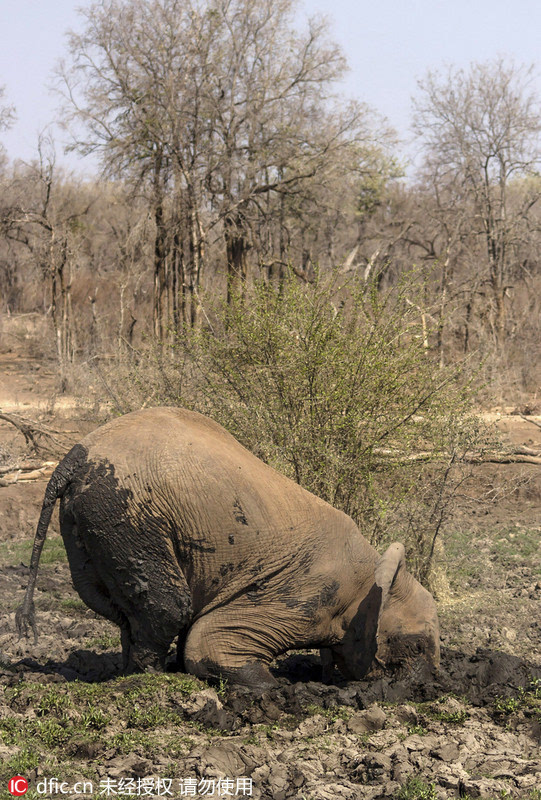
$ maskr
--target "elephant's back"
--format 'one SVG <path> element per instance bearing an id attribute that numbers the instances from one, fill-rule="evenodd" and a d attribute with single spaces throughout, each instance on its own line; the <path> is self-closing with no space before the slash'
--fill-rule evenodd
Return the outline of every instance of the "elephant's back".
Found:
<path id="1" fill-rule="evenodd" d="M 236 445 L 242 447 L 224 428 L 211 419 L 196 412 L 174 407 L 156 407 L 134 411 L 113 419 L 90 433 L 80 443 L 89 450 L 97 454 L 107 453 L 117 455 L 141 457 L 141 453 L 146 453 L 155 448 L 173 449 L 194 438 L 204 437 L 214 441 L 221 440 L 229 441 L 231 446 Z"/>
<path id="2" fill-rule="evenodd" d="M 297 526 L 305 515 L 324 511 L 340 513 L 264 463 L 245 448 L 219 424 L 199 413 L 172 407 L 158 407 L 134 412 L 115 419 L 88 435 L 81 443 L 87 448 L 89 460 L 108 462 L 112 465 L 119 480 L 133 483 L 135 489 L 149 487 L 161 494 L 168 504 L 181 507 L 176 510 L 182 514 L 191 505 L 198 523 L 204 527 L 222 524 L 230 518 L 242 525 L 248 514 L 257 527 Z"/>
<path id="3" fill-rule="evenodd" d="M 191 589 L 195 614 L 226 601 L 253 586 L 254 598 L 266 585 L 278 591 L 292 583 L 288 576 L 292 572 L 297 587 L 299 564 L 307 574 L 316 559 L 331 557 L 328 548 L 339 548 L 353 521 L 256 458 L 218 424 L 200 414 L 182 409 L 162 407 L 138 411 L 113 420 L 87 436 L 82 442 L 94 474 L 104 474 L 114 503 L 123 498 L 123 517 L 130 522 L 121 537 L 139 545 L 143 541 L 150 553 L 158 539 L 166 545 L 165 557 L 180 565 Z M 86 517 L 94 514 L 96 504 L 85 502 L 86 489 L 82 480 L 78 497 L 79 506 Z M 110 550 L 121 549 L 126 545 L 112 541 L 117 535 L 106 533 Z M 93 523 L 92 528 L 99 533 L 103 525 Z"/>

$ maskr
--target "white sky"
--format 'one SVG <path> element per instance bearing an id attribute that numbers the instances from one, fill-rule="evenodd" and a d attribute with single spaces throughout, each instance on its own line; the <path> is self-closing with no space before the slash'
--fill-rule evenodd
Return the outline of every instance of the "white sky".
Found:
<path id="1" fill-rule="evenodd" d="M 535 64 L 541 68 L 541 0 L 370 0 L 305 0 L 303 4 L 307 13 L 321 12 L 329 16 L 333 38 L 344 48 L 351 68 L 344 85 L 344 93 L 366 102 L 387 117 L 402 139 L 408 139 L 412 97 L 416 92 L 416 81 L 429 70 L 451 64 L 466 66 L 473 61 L 481 61 L 502 55 L 514 58 L 517 63 Z M 28 160 L 34 157 L 38 132 L 53 121 L 58 100 L 47 91 L 54 66 L 66 52 L 64 31 L 80 26 L 76 8 L 84 3 L 79 0 L 0 0 L 0 85 L 6 85 L 7 100 L 16 106 L 18 122 L 10 131 L 0 135 L 10 157 Z M 93 165 L 71 156 L 68 163 L 77 170 L 88 172 Z M 404 145 L 403 153 L 411 152 L 411 146 Z M 541 77 L 537 82 L 541 95 Z"/>

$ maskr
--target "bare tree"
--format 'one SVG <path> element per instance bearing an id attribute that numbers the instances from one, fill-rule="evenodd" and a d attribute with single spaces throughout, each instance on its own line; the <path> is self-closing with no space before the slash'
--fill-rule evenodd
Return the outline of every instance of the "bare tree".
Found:
<path id="1" fill-rule="evenodd" d="M 82 229 L 81 220 L 87 213 L 93 201 L 80 182 L 67 179 L 57 167 L 54 143 L 50 136 L 42 134 L 38 142 L 38 160 L 29 165 L 20 164 L 16 167 L 10 180 L 9 195 L 9 223 L 4 230 L 4 238 L 9 244 L 23 246 L 48 288 L 48 308 L 53 324 L 62 392 L 67 388 L 67 366 L 73 362 L 77 348 L 76 325 L 72 302 L 72 282 L 80 256 Z M 16 267 L 20 267 L 20 261 L 15 261 Z"/>
<path id="2" fill-rule="evenodd" d="M 369 140 L 366 109 L 353 103 L 334 109 L 330 103 L 332 83 L 341 77 L 345 68 L 345 60 L 339 48 L 327 40 L 325 20 L 312 18 L 302 33 L 296 33 L 293 26 L 294 4 L 289 0 L 215 0 L 211 6 L 220 22 L 214 44 L 221 49 L 220 62 L 216 61 L 213 79 L 218 81 L 209 98 L 213 123 L 212 150 L 216 163 L 212 176 L 211 199 L 217 214 L 216 219 L 222 221 L 226 253 L 229 296 L 246 282 L 248 267 L 247 252 L 257 243 L 257 229 L 266 220 L 283 227 L 288 210 L 302 214 L 302 201 L 324 186 L 332 169 L 338 171 L 341 157 L 351 165 L 355 144 Z M 278 261 L 285 261 L 284 238 L 279 237 Z"/>
<path id="3" fill-rule="evenodd" d="M 293 198 L 308 195 L 355 162 L 356 168 L 373 164 L 371 147 L 375 140 L 365 108 L 354 104 L 332 105 L 332 87 L 346 66 L 339 47 L 327 41 L 324 21 L 311 20 L 303 34 L 295 33 L 293 22 L 294 0 L 186 0 L 101 0 L 82 12 L 87 24 L 84 33 L 70 35 L 70 63 L 60 68 L 68 121 L 81 123 L 75 135 L 75 147 L 82 153 L 98 152 L 105 174 L 129 180 L 135 192 L 145 193 L 154 218 L 154 333 L 161 340 L 171 322 L 196 322 L 198 292 L 210 242 L 222 238 L 229 295 L 243 286 L 248 276 L 248 252 L 259 244 L 258 234 L 272 219 L 281 232 L 279 260 L 285 261 L 284 220 Z M 296 203 L 296 213 L 303 213 L 302 204 Z M 313 206 L 303 212 L 313 214 Z"/>
<path id="4" fill-rule="evenodd" d="M 152 266 L 154 278 L 153 319 L 154 334 L 160 340 L 164 337 L 169 320 L 170 295 L 177 286 L 173 303 L 184 297 L 186 284 L 201 272 L 186 266 L 184 256 L 189 251 L 195 261 L 201 248 L 197 242 L 184 248 L 184 235 L 179 236 L 180 219 L 186 205 L 182 205 L 178 171 L 173 168 L 172 153 L 181 151 L 177 137 L 178 131 L 193 137 L 180 88 L 190 75 L 189 60 L 192 49 L 184 34 L 190 15 L 182 3 L 172 0 L 163 3 L 138 0 L 130 2 L 97 2 L 82 11 L 86 26 L 82 34 L 70 34 L 71 63 L 60 67 L 60 76 L 67 102 L 65 109 L 67 121 L 81 122 L 75 134 L 74 147 L 84 154 L 98 153 L 106 177 L 123 178 L 135 197 L 145 196 L 154 224 Z M 188 227 L 188 238 L 199 230 L 198 224 Z"/>
<path id="5" fill-rule="evenodd" d="M 6 197 L 6 185 L 7 179 L 4 173 L 6 162 L 6 156 L 4 147 L 0 143 L 0 186 L 1 190 L 0 195 L 0 234 L 7 238 L 12 226 L 12 211 Z M 2 295 L 6 297 L 9 305 L 9 296 L 14 283 L 14 278 L 13 269 L 9 259 L 2 259 L 0 255 L 0 300 L 4 299 Z M 15 111 L 13 106 L 5 104 L 3 100 L 5 93 L 5 87 L 0 85 L 0 132 L 6 130 L 10 127 L 14 120 Z"/>
<path id="6" fill-rule="evenodd" d="M 5 93 L 5 86 L 0 86 L 0 131 L 6 130 L 12 125 L 15 119 L 15 109 L 13 105 L 6 104 L 3 100 Z"/>
<path id="7" fill-rule="evenodd" d="M 538 182 L 525 182 L 526 177 L 536 174 L 541 160 L 541 116 L 538 100 L 531 88 L 532 70 L 500 59 L 492 62 L 473 64 L 468 72 L 451 67 L 445 75 L 431 72 L 419 83 L 420 95 L 415 104 L 414 129 L 423 141 L 425 152 L 424 171 L 432 176 L 432 184 L 456 206 L 462 209 L 460 230 L 455 226 L 447 232 L 448 250 L 462 237 L 474 237 L 479 243 L 479 265 L 483 272 L 481 278 L 490 310 L 486 320 L 496 340 L 500 345 L 506 332 L 507 296 L 520 269 L 520 257 L 517 251 L 522 233 L 541 194 Z M 520 182 L 523 188 L 520 202 L 511 201 Z M 468 231 L 464 227 L 464 210 L 470 221 Z"/>

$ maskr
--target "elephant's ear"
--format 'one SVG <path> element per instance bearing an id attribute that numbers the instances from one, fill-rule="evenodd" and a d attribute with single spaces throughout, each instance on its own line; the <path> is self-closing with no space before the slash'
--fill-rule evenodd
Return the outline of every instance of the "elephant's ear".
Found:
<path id="1" fill-rule="evenodd" d="M 375 583 L 382 590 L 380 610 L 384 608 L 393 583 L 400 569 L 405 566 L 405 551 L 404 546 L 400 543 L 396 542 L 391 544 L 376 564 L 375 573 Z"/>
<path id="2" fill-rule="evenodd" d="M 333 648 L 333 655 L 335 662 L 346 677 L 361 680 L 369 669 L 377 655 L 379 623 L 395 577 L 405 562 L 405 553 L 403 545 L 394 542 L 377 562 L 375 569 L 375 581 L 370 590 L 362 599 L 345 635 L 341 646 Z"/>

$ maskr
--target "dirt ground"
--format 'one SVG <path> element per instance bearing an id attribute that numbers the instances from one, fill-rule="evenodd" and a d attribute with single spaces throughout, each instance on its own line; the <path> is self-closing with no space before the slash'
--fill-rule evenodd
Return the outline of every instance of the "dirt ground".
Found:
<path id="1" fill-rule="evenodd" d="M 6 785 L 13 775 L 21 774 L 31 783 L 27 797 L 59 797 L 58 788 L 44 783 L 53 777 L 68 782 L 72 797 L 151 796 L 252 797 L 279 800 L 296 797 L 315 800 L 393 798 L 404 800 L 469 797 L 541 799 L 541 559 L 540 530 L 541 466 L 532 464 L 484 464 L 478 467 L 479 482 L 492 488 L 494 503 L 468 503 L 448 534 L 441 558 L 446 574 L 438 602 L 442 632 L 442 666 L 436 677 L 420 662 L 406 673 L 363 681 L 323 685 L 317 653 L 289 653 L 274 664 L 280 686 L 260 697 L 224 686 L 210 687 L 182 674 L 121 677 L 118 629 L 86 608 L 73 590 L 55 516 L 40 569 L 37 596 L 39 640 L 17 640 L 13 610 L 20 604 L 27 581 L 31 544 L 46 482 L 58 443 L 68 446 L 96 425 L 100 410 L 69 397 L 55 396 L 55 365 L 14 351 L 0 353 L 0 413 L 21 415 L 38 422 L 47 433 L 39 439 L 51 452 L 33 457 L 22 433 L 11 423 L 0 418 L 0 797 L 11 797 Z M 541 450 L 541 428 L 506 409 L 492 413 L 505 441 Z M 22 480 L 13 467 L 22 460 L 40 471 L 34 480 Z M 83 791 L 77 781 L 88 781 Z"/>

